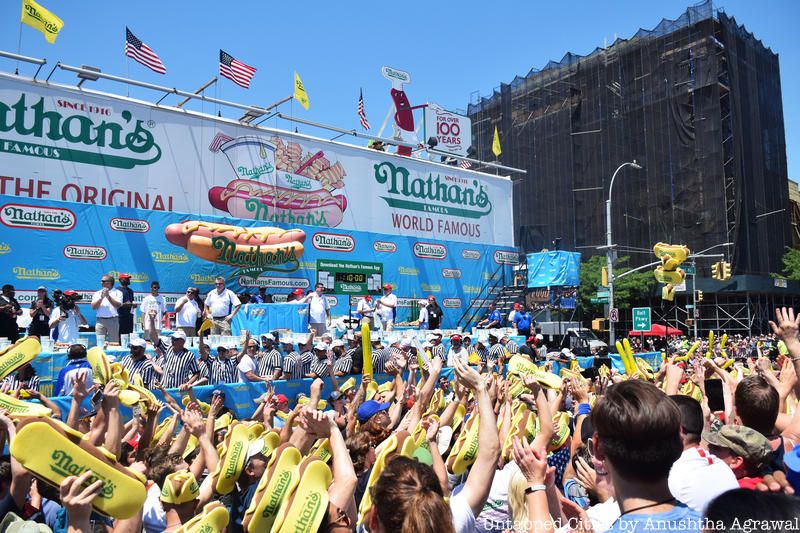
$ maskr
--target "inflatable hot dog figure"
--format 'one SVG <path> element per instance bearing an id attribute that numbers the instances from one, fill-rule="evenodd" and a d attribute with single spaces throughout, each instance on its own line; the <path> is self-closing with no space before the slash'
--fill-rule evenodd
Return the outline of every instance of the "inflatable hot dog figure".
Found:
<path id="1" fill-rule="evenodd" d="M 275 223 L 300 224 L 324 227 L 335 227 L 341 224 L 347 205 L 346 197 L 342 194 L 335 194 L 337 189 L 343 189 L 346 172 L 341 163 L 329 161 L 322 151 L 305 153 L 298 142 L 285 143 L 280 137 L 273 137 L 268 140 L 246 136 L 228 140 L 219 149 L 227 158 L 238 178 L 231 181 L 224 187 L 218 186 L 210 189 L 208 195 L 211 205 L 238 218 L 262 220 Z"/>
<path id="2" fill-rule="evenodd" d="M 173 244 L 183 247 L 191 254 L 206 260 L 245 269 L 260 268 L 267 270 L 281 270 L 280 265 L 288 264 L 296 266 L 304 250 L 303 242 L 306 236 L 304 231 L 297 229 L 286 230 L 273 227 L 244 227 L 191 220 L 182 223 L 169 225 L 165 231 L 166 238 Z"/>

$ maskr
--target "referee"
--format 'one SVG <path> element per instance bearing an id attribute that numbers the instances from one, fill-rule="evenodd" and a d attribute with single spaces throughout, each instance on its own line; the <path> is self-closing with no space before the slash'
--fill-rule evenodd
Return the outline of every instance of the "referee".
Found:
<path id="1" fill-rule="evenodd" d="M 263 377 L 269 377 L 276 380 L 282 379 L 282 359 L 280 353 L 274 348 L 274 337 L 270 334 L 263 334 L 261 338 L 264 350 L 264 354 L 259 362 L 259 375 Z"/>
<path id="2" fill-rule="evenodd" d="M 161 340 L 153 328 L 151 332 L 151 339 L 160 357 L 160 364 L 162 371 L 161 381 L 164 389 L 177 388 L 183 391 L 190 389 L 200 376 L 200 371 L 197 360 L 192 352 L 185 348 L 186 336 L 184 332 L 179 330 L 172 333 L 169 346 Z"/>
<path id="3" fill-rule="evenodd" d="M 121 361 L 122 367 L 128 371 L 129 379 L 132 381 L 135 375 L 139 375 L 142 380 L 144 387 L 150 389 L 154 387 L 157 373 L 151 360 L 146 356 L 146 341 L 138 337 L 130 340 L 129 344 L 130 350 L 130 354 L 125 356 Z"/>

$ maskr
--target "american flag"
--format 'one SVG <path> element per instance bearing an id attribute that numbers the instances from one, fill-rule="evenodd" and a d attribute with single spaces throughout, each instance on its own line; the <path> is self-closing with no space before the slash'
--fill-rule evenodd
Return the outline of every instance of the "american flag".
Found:
<path id="1" fill-rule="evenodd" d="M 249 90 L 250 81 L 256 71 L 256 69 L 235 59 L 234 57 L 220 49 L 220 62 L 219 67 L 220 75 L 229 79 L 238 85 Z"/>
<path id="2" fill-rule="evenodd" d="M 459 163 L 459 167 L 463 169 L 470 169 L 472 166 L 471 162 L 470 162 L 466 160 L 461 160 Z"/>
<path id="3" fill-rule="evenodd" d="M 360 90 L 360 94 L 358 102 L 358 114 L 362 128 L 366 130 L 370 130 L 370 125 L 366 117 L 363 96 L 363 90 Z"/>
<path id="4" fill-rule="evenodd" d="M 126 32 L 125 55 L 129 57 L 160 74 L 166 74 L 166 68 L 156 53 L 139 39 L 126 27 Z"/>

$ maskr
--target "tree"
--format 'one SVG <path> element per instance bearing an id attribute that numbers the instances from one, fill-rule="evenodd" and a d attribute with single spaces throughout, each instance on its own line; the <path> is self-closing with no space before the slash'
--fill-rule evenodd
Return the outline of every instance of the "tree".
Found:
<path id="1" fill-rule="evenodd" d="M 800 280 L 800 250 L 787 247 L 786 251 L 782 259 L 783 265 L 782 275 L 773 274 L 773 277 L 784 277 L 789 280 Z"/>
<path id="2" fill-rule="evenodd" d="M 607 265 L 605 256 L 594 256 L 582 262 L 580 272 L 580 284 L 578 292 L 578 306 L 585 319 L 604 316 L 603 304 L 592 304 L 591 299 L 599 289 L 604 289 L 601 285 L 601 268 Z M 630 308 L 632 301 L 644 299 L 651 293 L 652 287 L 656 282 L 650 270 L 642 270 L 628 275 L 614 282 L 614 293 L 615 307 L 622 309 Z M 614 275 L 618 276 L 631 269 L 628 265 L 630 258 L 626 256 L 617 259 L 614 264 Z"/>

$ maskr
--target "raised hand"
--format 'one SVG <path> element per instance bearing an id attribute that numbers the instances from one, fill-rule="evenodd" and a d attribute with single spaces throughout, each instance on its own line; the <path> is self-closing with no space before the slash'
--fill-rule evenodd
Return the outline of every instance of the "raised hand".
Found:
<path id="1" fill-rule="evenodd" d="M 800 331 L 800 313 L 796 317 L 793 308 L 788 308 L 784 307 L 776 309 L 776 322 L 770 321 L 770 325 L 774 333 L 787 344 L 798 342 L 798 331 Z"/>
<path id="2" fill-rule="evenodd" d="M 92 510 L 91 502 L 100 494 L 104 483 L 103 479 L 98 479 L 83 489 L 83 485 L 94 475 L 91 471 L 87 469 L 80 477 L 70 476 L 64 479 L 60 485 L 60 493 L 61 505 L 66 509 L 70 525 L 81 531 L 89 524 L 89 520 Z"/>

